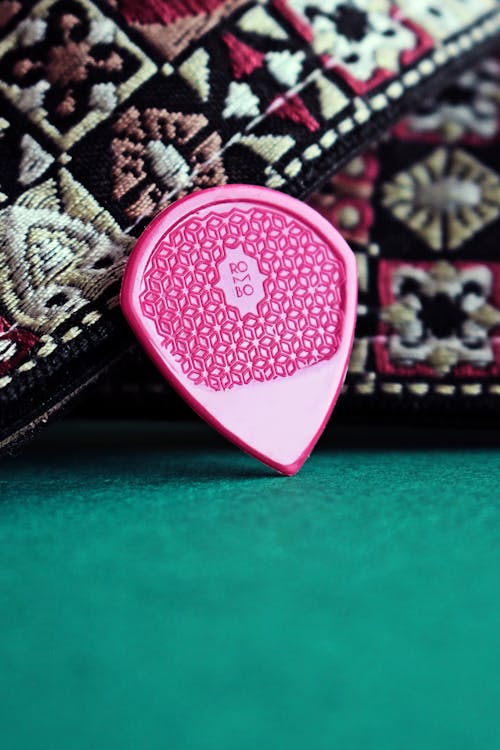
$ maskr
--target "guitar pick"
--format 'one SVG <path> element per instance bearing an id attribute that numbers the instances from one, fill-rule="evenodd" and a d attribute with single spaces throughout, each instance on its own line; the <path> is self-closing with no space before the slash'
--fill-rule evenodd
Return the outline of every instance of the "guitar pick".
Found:
<path id="1" fill-rule="evenodd" d="M 230 185 L 200 191 L 176 202 L 159 214 L 140 237 L 127 264 L 121 294 L 122 309 L 140 343 L 163 375 L 199 415 L 239 447 L 285 475 L 295 474 L 309 455 L 331 414 L 344 380 L 353 339 L 357 300 L 357 275 L 354 255 L 340 234 L 314 209 L 280 192 L 256 186 Z"/>

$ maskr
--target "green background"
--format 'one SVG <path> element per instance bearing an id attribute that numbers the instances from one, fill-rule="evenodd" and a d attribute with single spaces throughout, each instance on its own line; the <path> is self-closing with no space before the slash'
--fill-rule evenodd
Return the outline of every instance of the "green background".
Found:
<path id="1" fill-rule="evenodd" d="M 119 749 L 390 748 L 401 750 L 467 750 L 500 746 L 500 512 L 500 449 L 490 445 L 430 445 L 392 439 L 401 449 L 382 440 L 356 447 L 360 433 L 332 430 L 296 478 L 281 478 L 220 440 L 201 424 L 64 423 L 49 429 L 20 456 L 0 463 L 0 744 L 2 750 Z"/>

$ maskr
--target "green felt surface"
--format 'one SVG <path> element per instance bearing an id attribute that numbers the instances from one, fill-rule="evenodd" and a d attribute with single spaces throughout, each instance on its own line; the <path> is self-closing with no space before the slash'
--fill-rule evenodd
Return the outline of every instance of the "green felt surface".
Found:
<path id="1" fill-rule="evenodd" d="M 335 436 L 320 447 L 295 479 L 278 477 L 195 423 L 182 425 L 62 424 L 50 429 L 21 456 L 0 463 L 0 747 L 4 750 L 142 749 L 391 748 L 399 750 L 462 750 L 498 748 L 500 733 L 500 576 L 499 449 L 494 446 L 396 449 L 385 446 L 339 449 Z"/>

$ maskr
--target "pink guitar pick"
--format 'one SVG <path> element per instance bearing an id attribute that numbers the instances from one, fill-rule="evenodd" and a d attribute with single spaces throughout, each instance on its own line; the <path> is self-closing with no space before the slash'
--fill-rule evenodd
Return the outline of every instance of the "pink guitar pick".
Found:
<path id="1" fill-rule="evenodd" d="M 229 185 L 198 192 L 174 203 L 156 217 L 138 240 L 127 266 L 121 293 L 122 308 L 139 341 L 162 373 L 200 416 L 248 453 L 284 474 L 292 475 L 300 469 L 320 435 L 330 415 L 344 381 L 354 333 L 357 298 L 357 276 L 354 255 L 339 233 L 312 208 L 280 192 L 255 186 Z"/>

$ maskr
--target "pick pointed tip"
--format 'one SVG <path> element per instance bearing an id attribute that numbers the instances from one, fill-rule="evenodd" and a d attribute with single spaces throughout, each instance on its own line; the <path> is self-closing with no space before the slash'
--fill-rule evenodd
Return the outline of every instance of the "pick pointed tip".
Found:
<path id="1" fill-rule="evenodd" d="M 274 465 L 273 468 L 281 474 L 285 476 L 290 477 L 296 475 L 300 470 L 304 464 L 308 456 L 304 456 L 306 457 L 301 457 L 292 463 L 287 465 Z"/>

